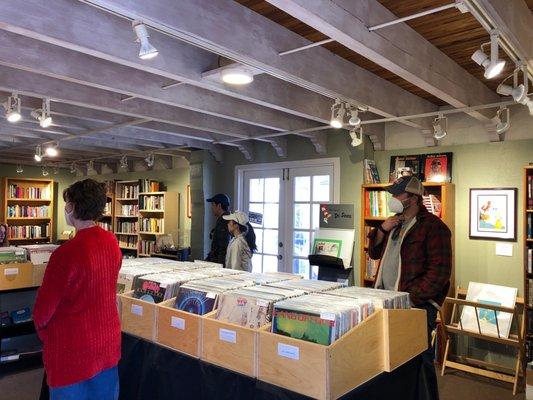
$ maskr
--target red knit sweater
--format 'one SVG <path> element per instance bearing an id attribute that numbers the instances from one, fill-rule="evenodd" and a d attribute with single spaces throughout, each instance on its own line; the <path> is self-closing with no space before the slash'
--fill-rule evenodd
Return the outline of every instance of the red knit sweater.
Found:
<path id="1" fill-rule="evenodd" d="M 116 302 L 116 284 L 121 263 L 121 253 L 116 240 L 113 234 L 96 226 L 78 231 L 75 237 L 58 248 L 52 255 L 46 269 L 43 283 L 38 292 L 34 312 L 34 319 L 38 334 L 43 343 L 43 358 L 49 386 L 58 387 L 74 384 L 91 378 L 100 372 L 117 365 L 121 355 L 121 340 L 120 325 Z"/>

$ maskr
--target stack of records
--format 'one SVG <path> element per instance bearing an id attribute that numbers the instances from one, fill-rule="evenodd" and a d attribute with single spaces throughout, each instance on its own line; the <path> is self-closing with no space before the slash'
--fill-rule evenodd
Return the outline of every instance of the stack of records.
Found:
<path id="1" fill-rule="evenodd" d="M 188 282 L 180 286 L 176 299 L 175 308 L 180 310 L 199 315 L 203 315 L 212 311 L 216 308 L 219 295 L 224 292 L 247 286 L 254 286 L 254 281 L 237 280 L 230 278 L 220 277 Z"/>
<path id="2" fill-rule="evenodd" d="M 373 313 L 373 306 L 370 301 L 330 295 L 321 293 L 314 293 L 277 302 L 274 306 L 274 313 L 272 327 L 272 332 L 283 335 L 324 345 L 329 345 Z"/>
<path id="3" fill-rule="evenodd" d="M 307 293 L 321 292 L 335 289 L 347 286 L 345 283 L 319 280 L 299 279 L 301 280 L 290 280 L 271 284 L 268 286 L 297 289 L 301 290 Z"/>
<path id="4" fill-rule="evenodd" d="M 119 272 L 116 289 L 118 293 L 123 293 L 132 290 L 135 280 L 139 277 L 145 275 L 171 271 L 174 269 L 171 265 L 164 264 L 148 265 L 128 265 L 124 266 L 124 262 L 123 265 Z"/>
<path id="5" fill-rule="evenodd" d="M 252 280 L 258 285 L 263 285 L 294 279 L 287 276 L 287 275 L 291 275 L 292 277 L 296 277 L 300 278 L 300 275 L 286 274 L 281 274 L 279 275 L 275 274 L 271 274 L 251 273 L 243 271 L 241 274 L 235 276 L 234 279 L 248 280 Z"/>
<path id="6" fill-rule="evenodd" d="M 194 263 L 200 264 L 205 267 L 212 267 L 223 268 L 223 265 L 219 263 L 210 262 L 208 261 L 198 260 L 194 260 Z"/>
<path id="7" fill-rule="evenodd" d="M 210 275 L 198 270 L 175 270 L 171 271 L 141 276 L 136 279 L 133 285 L 133 297 L 137 298 L 141 300 L 153 303 L 158 303 L 175 297 L 181 284 L 191 281 L 210 277 Z"/>
<path id="8" fill-rule="evenodd" d="M 28 245 L 20 246 L 26 250 L 29 256 L 30 261 L 35 265 L 40 265 L 47 264 L 50 258 L 52 253 L 59 247 L 59 245 L 49 244 L 36 244 L 32 245 Z"/>
<path id="9" fill-rule="evenodd" d="M 7 247 L 0 247 L 0 264 L 19 263 L 23 263 L 27 262 L 27 258 L 26 249 L 12 246 Z"/>
<path id="10" fill-rule="evenodd" d="M 409 293 L 392 291 L 377 289 L 358 287 L 347 287 L 330 291 L 326 294 L 367 300 L 372 302 L 375 308 L 384 309 L 410 309 L 410 300 Z"/>
<path id="11" fill-rule="evenodd" d="M 302 276 L 298 274 L 289 273 L 285 272 L 266 272 L 263 274 L 270 276 L 272 276 L 282 278 L 286 278 L 282 280 L 285 280 L 302 279 Z"/>
<path id="12" fill-rule="evenodd" d="M 272 317 L 273 304 L 278 301 L 291 297 L 304 295 L 303 291 L 286 288 L 278 288 L 266 286 L 255 286 L 238 289 L 220 294 L 217 309 L 216 319 L 246 327 L 256 329 L 271 321 Z"/>

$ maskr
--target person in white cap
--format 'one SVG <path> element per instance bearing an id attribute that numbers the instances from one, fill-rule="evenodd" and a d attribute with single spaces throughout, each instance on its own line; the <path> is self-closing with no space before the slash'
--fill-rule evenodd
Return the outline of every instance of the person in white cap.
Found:
<path id="1" fill-rule="evenodd" d="M 233 269 L 251 272 L 252 270 L 252 263 L 251 261 L 253 253 L 257 250 L 255 233 L 252 226 L 250 225 L 248 217 L 244 212 L 236 211 L 233 214 L 225 215 L 222 218 L 228 221 L 228 228 L 229 232 L 232 236 L 227 249 L 225 263 L 225 267 Z"/>

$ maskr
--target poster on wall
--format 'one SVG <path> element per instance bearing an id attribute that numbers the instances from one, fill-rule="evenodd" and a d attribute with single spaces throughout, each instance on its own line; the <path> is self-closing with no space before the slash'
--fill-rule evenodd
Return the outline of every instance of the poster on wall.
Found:
<path id="1" fill-rule="evenodd" d="M 469 306 L 465 306 L 462 311 L 461 318 L 462 329 L 486 335 L 497 336 L 508 338 L 509 336 L 513 314 L 478 307 L 476 317 L 476 308 Z M 514 308 L 517 294 L 517 289 L 503 286 L 474 282 L 470 282 L 467 291 L 466 300 L 469 301 L 490 305 Z"/>
<path id="2" fill-rule="evenodd" d="M 355 221 L 354 214 L 355 212 L 353 204 L 320 204 L 320 215 L 319 226 L 320 228 L 343 229 L 354 229 L 355 225 Z"/>
<path id="3" fill-rule="evenodd" d="M 390 183 L 403 175 L 414 175 L 423 182 L 451 182 L 452 178 L 452 159 L 453 153 L 447 152 L 445 153 L 440 153 L 398 156 L 391 156 L 390 162 L 389 177 Z"/>
<path id="4" fill-rule="evenodd" d="M 470 216 L 469 237 L 472 239 L 501 240 L 516 241 L 516 220 L 517 188 L 495 188 L 493 189 L 470 189 Z"/>

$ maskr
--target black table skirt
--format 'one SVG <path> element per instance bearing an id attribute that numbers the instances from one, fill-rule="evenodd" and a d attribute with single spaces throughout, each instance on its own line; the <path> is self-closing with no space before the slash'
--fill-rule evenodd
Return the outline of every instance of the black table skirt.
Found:
<path id="1" fill-rule="evenodd" d="M 122 334 L 122 359 L 119 365 L 120 383 L 120 400 L 199 399 L 257 400 L 270 399 L 291 400 L 308 399 L 308 397 L 237 373 L 162 347 L 131 335 Z M 404 400 L 419 400 L 425 398 L 417 393 L 422 390 L 418 387 L 421 370 L 421 358 L 417 357 L 389 373 L 383 373 L 345 395 L 342 399 L 379 400 L 383 399 Z"/>

